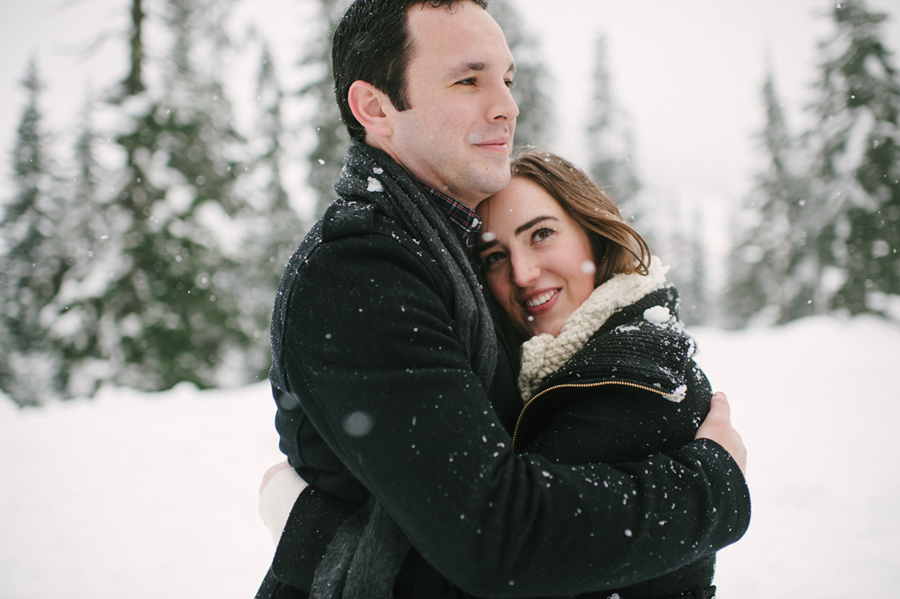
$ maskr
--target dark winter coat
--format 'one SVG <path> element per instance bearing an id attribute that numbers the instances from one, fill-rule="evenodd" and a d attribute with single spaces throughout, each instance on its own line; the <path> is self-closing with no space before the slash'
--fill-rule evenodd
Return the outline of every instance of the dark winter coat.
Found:
<path id="1" fill-rule="evenodd" d="M 334 530 L 328 528 L 355 510 L 347 504 L 343 515 L 318 508 L 337 499 L 360 506 L 373 495 L 413 543 L 394 590 L 403 597 L 454 597 L 464 592 L 485 597 L 575 594 L 611 585 L 626 586 L 678 568 L 739 539 L 747 525 L 749 506 L 744 479 L 728 453 L 714 442 L 700 441 L 635 464 L 568 466 L 537 455 L 515 455 L 510 434 L 521 404 L 515 392 L 514 348 L 499 338 L 491 380 L 478 378 L 476 357 L 466 353 L 467 326 L 480 321 L 481 313 L 464 322 L 457 314 L 458 293 L 441 262 L 455 240 L 415 236 L 381 195 L 425 211 L 428 200 L 403 170 L 380 151 L 354 145 L 338 189 L 347 190 L 305 240 L 288 265 L 277 296 L 272 330 L 273 356 L 272 380 L 282 452 L 311 486 L 293 509 L 260 597 L 302 596 Z M 664 526 L 661 521 L 691 523 Z"/>
<path id="2" fill-rule="evenodd" d="M 590 338 L 587 343 L 541 384 L 522 410 L 514 433 L 514 449 L 518 452 L 538 453 L 558 463 L 570 464 L 639 462 L 654 454 L 676 450 L 693 440 L 697 429 L 709 411 L 711 391 L 708 381 L 693 359 L 695 345 L 677 319 L 677 291 L 668 287 L 650 293 L 638 301 L 615 312 Z M 668 574 L 624 588 L 619 588 L 583 595 L 605 599 L 615 592 L 622 599 L 658 599 L 683 596 L 700 597 L 712 592 L 715 556 L 711 554 Z M 661 308 L 672 317 L 665 323 L 644 318 L 646 310 Z M 679 516 L 676 512 L 672 517 L 676 529 Z"/>

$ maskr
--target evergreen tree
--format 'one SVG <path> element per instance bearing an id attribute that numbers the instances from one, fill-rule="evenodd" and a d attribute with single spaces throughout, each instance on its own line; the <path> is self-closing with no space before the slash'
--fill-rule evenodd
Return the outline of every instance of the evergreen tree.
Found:
<path id="1" fill-rule="evenodd" d="M 814 283 L 802 250 L 811 231 L 804 231 L 801 214 L 809 196 L 805 178 L 800 174 L 805 167 L 798 162 L 795 140 L 789 129 L 770 68 L 762 93 L 766 115 L 766 123 L 759 137 L 766 159 L 764 168 L 756 177 L 756 186 L 746 200 L 735 224 L 735 242 L 728 260 L 728 281 L 725 295 L 729 325 L 743 326 L 766 309 L 769 322 L 783 322 L 809 314 Z"/>
<path id="2" fill-rule="evenodd" d="M 309 155 L 310 170 L 308 181 L 316 196 L 315 218 L 319 218 L 336 197 L 333 188 L 340 175 L 345 154 L 351 140 L 341 119 L 334 92 L 334 82 L 331 60 L 332 36 L 348 4 L 348 0 L 318 0 L 318 23 L 316 28 L 323 35 L 311 36 L 300 65 L 307 74 L 308 80 L 299 93 L 303 100 L 309 103 L 311 116 L 307 124 L 315 130 L 316 145 Z"/>
<path id="3" fill-rule="evenodd" d="M 254 156 L 252 166 L 243 178 L 241 185 L 244 195 L 250 199 L 250 204 L 241 219 L 249 228 L 242 260 L 248 267 L 248 273 L 252 278 L 242 291 L 246 314 L 252 313 L 258 324 L 253 336 L 263 341 L 260 352 L 255 351 L 248 358 L 263 369 L 270 363 L 269 345 L 267 341 L 273 300 L 287 261 L 301 240 L 307 228 L 290 203 L 289 196 L 284 187 L 281 170 L 285 152 L 282 141 L 285 131 L 281 110 L 284 93 L 277 79 L 275 68 L 268 46 L 264 44 L 256 88 L 259 111 L 250 143 Z"/>
<path id="4" fill-rule="evenodd" d="M 654 230 L 665 232 L 654 236 L 652 241 L 648 240 L 652 254 L 659 256 L 663 264 L 670 267 L 666 278 L 678 288 L 680 299 L 680 310 L 682 319 L 687 324 L 704 324 L 709 322 L 707 284 L 706 276 L 707 250 L 700 209 L 691 209 L 681 195 L 674 193 L 668 193 L 654 198 L 656 209 L 653 216 L 666 225 Z M 644 226 L 640 226 L 636 229 L 647 239 Z"/>
<path id="5" fill-rule="evenodd" d="M 117 177 L 123 182 L 113 202 L 106 209 L 108 227 L 100 263 L 109 271 L 108 281 L 95 299 L 101 308 L 99 345 L 116 383 L 147 389 L 163 389 L 185 380 L 203 387 L 246 381 L 259 372 L 246 372 L 245 353 L 253 345 L 259 322 L 242 311 L 241 290 L 247 275 L 239 260 L 243 232 L 232 219 L 246 208 L 242 199 L 233 190 L 243 153 L 243 141 L 233 127 L 231 110 L 220 81 L 220 61 L 228 49 L 224 25 L 230 3 L 189 0 L 169 0 L 164 6 L 163 21 L 172 38 L 170 52 L 160 60 L 165 88 L 130 94 L 118 101 L 128 117 L 128 125 L 114 138 L 126 157 L 126 166 Z M 134 60 L 141 60 L 144 50 L 131 53 Z"/>
<path id="6" fill-rule="evenodd" d="M 539 42 L 535 35 L 526 29 L 520 16 L 510 0 L 492 0 L 488 10 L 504 31 L 508 45 L 516 61 L 517 70 L 513 92 L 520 111 L 517 121 L 515 133 L 515 145 L 519 147 L 530 145 L 547 148 L 553 140 L 552 115 L 552 102 L 545 90 L 550 88 L 548 71 L 544 63 Z"/>
<path id="7" fill-rule="evenodd" d="M 290 204 L 288 193 L 284 188 L 281 170 L 285 152 L 282 140 L 286 133 L 281 110 L 284 93 L 278 81 L 269 47 L 264 45 L 257 82 L 257 96 L 260 106 L 260 112 L 255 129 L 260 147 L 255 159 L 253 173 L 262 188 L 259 197 L 263 200 L 260 205 L 254 207 L 267 234 L 259 246 L 265 263 L 272 265 L 266 276 L 270 292 L 277 288 L 284 266 L 300 241 L 307 228 Z M 268 303 L 272 303 L 269 294 Z"/>
<path id="8" fill-rule="evenodd" d="M 48 314 L 51 319 L 48 335 L 60 352 L 61 368 L 65 380 L 64 397 L 90 396 L 95 392 L 100 383 L 109 378 L 109 372 L 103 360 L 99 340 L 100 318 L 102 307 L 93 291 L 104 288 L 109 269 L 95 261 L 95 253 L 102 255 L 102 237 L 109 228 L 105 220 L 104 204 L 100 200 L 99 166 L 95 154 L 94 147 L 97 137 L 93 127 L 94 98 L 88 97 L 84 105 L 81 122 L 81 130 L 76 140 L 75 154 L 76 173 L 67 189 L 65 218 L 57 228 L 57 237 L 67 259 L 68 269 Z"/>
<path id="9" fill-rule="evenodd" d="M 129 35 L 129 42 L 131 57 L 129 74 L 122 83 L 124 96 L 134 96 L 146 90 L 143 81 L 143 54 L 144 50 L 143 35 L 143 24 L 145 15 L 142 0 L 131 0 L 131 19 L 132 25 Z"/>
<path id="10" fill-rule="evenodd" d="M 22 82 L 27 94 L 27 102 L 18 127 L 16 144 L 13 156 L 16 194 L 6 206 L 0 224 L 0 238 L 4 247 L 0 261 L 0 322 L 3 336 L 0 352 L 0 387 L 20 405 L 38 404 L 59 396 L 61 381 L 58 354 L 47 339 L 43 312 L 57 293 L 68 265 L 56 245 L 56 234 L 60 219 L 65 219 L 57 183 L 51 175 L 53 169 L 45 152 L 45 140 L 39 103 L 42 85 L 33 59 Z"/>
<path id="11" fill-rule="evenodd" d="M 820 45 L 822 57 L 816 89 L 818 98 L 811 108 L 818 122 L 807 137 L 808 147 L 815 157 L 812 173 L 815 196 L 803 214 L 804 230 L 813 232 L 801 250 L 816 281 L 812 301 L 817 310 L 842 309 L 852 314 L 879 311 L 887 295 L 900 295 L 900 124 L 900 79 L 892 61 L 892 55 L 884 43 L 881 27 L 887 15 L 869 10 L 864 0 L 849 0 L 838 3 L 830 12 L 835 26 L 834 36 Z"/>
<path id="12" fill-rule="evenodd" d="M 614 99 L 608 68 L 607 43 L 604 34 L 597 37 L 594 59 L 593 84 L 589 114 L 592 115 L 587 125 L 589 155 L 588 160 L 590 174 L 612 197 L 639 220 L 641 211 L 629 204 L 641 188 L 633 163 L 634 145 L 629 119 Z"/>
<path id="13" fill-rule="evenodd" d="M 705 242 L 705 228 L 701 210 L 695 207 L 690 229 L 690 237 L 685 244 L 688 256 L 686 261 L 680 263 L 681 271 L 685 275 L 679 287 L 681 302 L 681 315 L 686 324 L 692 325 L 707 324 L 711 321 L 710 306 L 707 287 L 707 246 Z"/>

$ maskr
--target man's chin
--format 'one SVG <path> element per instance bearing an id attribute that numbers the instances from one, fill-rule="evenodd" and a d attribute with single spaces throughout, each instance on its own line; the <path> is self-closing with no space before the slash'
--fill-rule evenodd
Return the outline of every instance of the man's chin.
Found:
<path id="1" fill-rule="evenodd" d="M 497 157 L 492 160 L 481 162 L 482 167 L 477 177 L 482 181 L 481 187 L 490 195 L 503 190 L 508 186 L 511 178 L 510 167 L 510 161 L 508 157 Z"/>
<path id="2" fill-rule="evenodd" d="M 490 184 L 486 185 L 487 195 L 489 196 L 504 190 L 509 184 L 511 179 L 508 161 L 503 171 L 499 172 L 490 182 Z"/>
<path id="3" fill-rule="evenodd" d="M 500 164 L 482 164 L 481 168 L 477 170 L 470 169 L 455 179 L 456 186 L 450 188 L 450 195 L 455 199 L 473 208 L 479 203 L 490 196 L 501 191 L 507 187 L 510 181 L 510 169 L 508 160 Z"/>

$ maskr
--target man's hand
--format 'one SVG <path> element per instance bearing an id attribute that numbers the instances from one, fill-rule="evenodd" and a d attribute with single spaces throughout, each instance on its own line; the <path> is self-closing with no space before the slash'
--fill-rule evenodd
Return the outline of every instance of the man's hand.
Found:
<path id="1" fill-rule="evenodd" d="M 747 460 L 746 449 L 739 434 L 732 426 L 730 419 L 730 406 L 725 395 L 718 391 L 712 396 L 710 412 L 696 433 L 695 439 L 705 438 L 713 440 L 726 449 L 739 466 L 742 472 L 746 475 L 746 464 Z"/>

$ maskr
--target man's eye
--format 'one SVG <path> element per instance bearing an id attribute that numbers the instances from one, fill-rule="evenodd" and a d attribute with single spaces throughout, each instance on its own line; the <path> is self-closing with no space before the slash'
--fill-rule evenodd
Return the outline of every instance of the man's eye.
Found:
<path id="1" fill-rule="evenodd" d="M 477 80 L 473 77 L 458 81 L 457 84 L 466 85 L 475 85 Z"/>
<path id="2" fill-rule="evenodd" d="M 511 80 L 508 80 L 505 82 L 508 89 L 512 89 L 516 87 L 515 81 Z"/>

